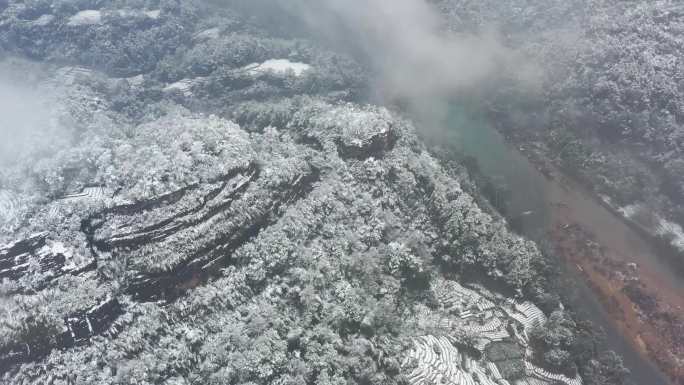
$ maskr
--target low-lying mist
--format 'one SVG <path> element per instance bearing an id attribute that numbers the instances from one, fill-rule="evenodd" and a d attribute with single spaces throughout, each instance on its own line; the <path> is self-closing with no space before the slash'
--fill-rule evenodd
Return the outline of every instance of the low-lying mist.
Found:
<path id="1" fill-rule="evenodd" d="M 487 29 L 471 33 L 456 33 L 447 28 L 444 19 L 437 9 L 425 0 L 272 0 L 261 4 L 277 2 L 282 9 L 299 18 L 308 30 L 309 35 L 323 40 L 334 47 L 351 53 L 370 66 L 374 73 L 373 93 L 381 103 L 389 104 L 399 102 L 426 125 L 444 120 L 450 98 L 480 94 L 486 89 L 493 89 L 500 80 L 514 81 L 516 86 L 534 92 L 538 85 L 540 71 L 534 62 L 504 44 L 494 25 Z"/>
<path id="2" fill-rule="evenodd" d="M 25 63 L 10 59 L 0 62 L 0 167 L 6 167 L 21 161 L 27 153 L 34 152 L 54 139 L 48 137 L 50 121 L 50 116 L 48 99 L 45 94 L 40 92 L 36 86 L 35 74 L 32 69 L 26 67 Z"/>

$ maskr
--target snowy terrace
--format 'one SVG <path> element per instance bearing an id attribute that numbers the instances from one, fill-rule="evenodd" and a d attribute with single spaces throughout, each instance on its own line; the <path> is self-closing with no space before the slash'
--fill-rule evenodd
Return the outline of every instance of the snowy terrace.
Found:
<path id="1" fill-rule="evenodd" d="M 90 187 L 86 187 L 80 191 L 62 196 L 48 205 L 48 218 L 58 218 L 61 214 L 61 210 L 71 204 L 83 204 L 103 202 L 112 195 L 112 192 L 101 186 L 92 186 Z"/>
<path id="2" fill-rule="evenodd" d="M 18 203 L 17 198 L 14 194 L 9 191 L 5 190 L 0 190 L 0 225 L 10 222 L 15 219 L 18 209 Z"/>
<path id="3" fill-rule="evenodd" d="M 569 385 L 582 385 L 581 377 L 571 378 L 558 374 L 550 373 L 533 365 L 530 361 L 533 352 L 529 346 L 528 333 L 531 329 L 546 322 L 546 317 L 540 309 L 530 302 L 518 302 L 486 292 L 481 293 L 452 281 L 443 281 L 436 284 L 433 288 L 441 306 L 441 314 L 433 326 L 437 333 L 418 337 L 413 340 L 414 348 L 401 366 L 414 368 L 409 376 L 410 382 L 415 385 L 444 383 L 448 384 L 521 385 L 545 385 L 551 383 L 559 383 Z M 520 373 L 524 373 L 524 378 L 509 381 L 503 377 L 496 363 L 488 361 L 485 354 L 478 360 L 461 351 L 456 347 L 459 343 L 455 336 L 459 334 L 470 335 L 474 339 L 471 347 L 483 353 L 490 344 L 505 341 L 516 344 L 524 349 L 524 360 L 521 359 Z M 508 327 L 516 324 L 520 327 Z M 520 334 L 517 329 L 523 329 Z"/>
<path id="4" fill-rule="evenodd" d="M 85 67 L 71 66 L 67 66 L 59 68 L 55 71 L 54 75 L 49 77 L 39 84 L 41 88 L 53 89 L 59 86 L 69 86 L 74 84 L 77 80 L 85 78 L 93 74 L 93 71 Z"/>
<path id="5" fill-rule="evenodd" d="M 180 92 L 183 96 L 188 97 L 193 95 L 192 89 L 194 85 L 198 82 L 202 80 L 202 78 L 197 78 L 193 79 L 183 79 L 173 83 L 169 84 L 165 87 L 164 87 L 163 91 L 168 93 L 171 92 Z"/>
<path id="6" fill-rule="evenodd" d="M 416 385 L 440 384 L 487 385 L 510 385 L 507 381 L 502 378 L 498 371 L 494 372 L 487 365 L 477 361 L 462 353 L 451 343 L 447 337 L 424 336 L 414 340 L 414 348 L 405 362 L 406 366 L 412 361 L 417 364 L 416 368 L 409 376 L 410 383 Z"/>
<path id="7" fill-rule="evenodd" d="M 85 199 L 100 200 L 104 199 L 107 194 L 104 187 L 97 186 L 85 187 L 82 191 L 76 193 L 68 194 L 59 199 L 64 200 L 69 200 L 73 201 L 74 200 Z"/>

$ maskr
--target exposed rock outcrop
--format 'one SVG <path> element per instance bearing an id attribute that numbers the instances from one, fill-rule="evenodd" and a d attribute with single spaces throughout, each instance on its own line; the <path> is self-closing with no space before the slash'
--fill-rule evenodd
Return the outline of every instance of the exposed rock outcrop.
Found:
<path id="1" fill-rule="evenodd" d="M 41 289 L 50 281 L 62 275 L 69 274 L 75 275 L 94 267 L 95 261 L 91 259 L 86 261 L 81 258 L 77 262 L 72 252 L 59 242 L 48 241 L 48 233 L 38 233 L 27 238 L 4 246 L 0 245 L 0 279 L 6 278 L 18 282 L 28 274 L 35 273 L 37 279 L 32 281 L 31 289 Z"/>
<path id="2" fill-rule="evenodd" d="M 129 285 L 128 292 L 136 298 L 146 300 L 170 299 L 176 296 L 188 282 L 198 282 L 206 279 L 228 263 L 234 250 L 249 241 L 278 217 L 284 208 L 305 196 L 319 178 L 317 169 L 309 167 L 276 184 L 272 184 L 267 178 L 260 178 L 261 172 L 255 163 L 244 169 L 239 169 L 214 181 L 205 184 L 192 186 L 157 198 L 130 205 L 116 206 L 95 215 L 84 222 L 84 228 L 91 236 L 93 243 L 99 250 L 115 254 L 117 258 L 129 258 L 136 273 Z M 150 247 L 156 256 L 149 257 Z"/>
<path id="3" fill-rule="evenodd" d="M 32 328 L 27 329 L 34 335 L 29 335 L 24 343 L 0 347 L 0 372 L 7 370 L 14 365 L 33 360 L 40 359 L 49 354 L 52 349 L 61 348 L 68 348 L 78 344 L 86 343 L 93 336 L 104 334 L 114 334 L 115 330 L 110 330 L 112 323 L 124 312 L 118 299 L 106 299 L 94 306 L 66 316 L 60 332 L 56 335 L 44 334 L 44 330 L 40 330 L 41 324 L 37 324 Z"/>

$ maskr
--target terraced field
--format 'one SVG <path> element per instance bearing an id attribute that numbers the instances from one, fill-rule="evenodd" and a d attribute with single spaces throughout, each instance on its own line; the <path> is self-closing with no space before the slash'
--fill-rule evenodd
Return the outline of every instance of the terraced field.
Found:
<path id="1" fill-rule="evenodd" d="M 546 318 L 542 311 L 530 302 L 519 303 L 483 289 L 473 289 L 467 288 L 453 281 L 439 281 L 432 287 L 441 306 L 441 314 L 433 329 L 434 333 L 417 337 L 413 340 L 414 348 L 403 363 L 405 368 L 413 368 L 409 375 L 410 382 L 415 385 L 439 384 L 530 385 L 555 384 L 582 385 L 581 377 L 569 378 L 561 374 L 551 373 L 533 365 L 530 361 L 533 353 L 529 345 L 528 333 L 535 327 L 544 323 Z M 497 343 L 511 352 L 508 357 L 501 357 L 500 353 L 493 354 Z"/>
<path id="2" fill-rule="evenodd" d="M 9 191 L 5 190 L 0 190 L 0 226 L 13 221 L 16 217 L 19 209 L 19 205 L 17 197 Z"/>
<path id="3" fill-rule="evenodd" d="M 61 200 L 67 200 L 67 201 L 84 199 L 99 200 L 103 200 L 108 194 L 104 187 L 93 186 L 84 188 L 81 192 L 67 195 L 61 198 Z"/>

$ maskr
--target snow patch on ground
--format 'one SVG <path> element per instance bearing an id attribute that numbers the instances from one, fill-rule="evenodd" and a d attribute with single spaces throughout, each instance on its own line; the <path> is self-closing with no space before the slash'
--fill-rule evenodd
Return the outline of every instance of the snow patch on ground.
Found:
<path id="1" fill-rule="evenodd" d="M 169 92 L 180 91 L 184 96 L 188 97 L 192 95 L 192 88 L 194 84 L 199 78 L 194 79 L 183 79 L 179 81 L 170 84 L 166 86 L 163 90 L 165 92 Z"/>
<path id="2" fill-rule="evenodd" d="M 148 10 L 150 11 L 146 11 L 145 14 L 146 16 L 152 19 L 157 19 L 160 17 L 161 11 L 159 10 Z"/>
<path id="3" fill-rule="evenodd" d="M 618 211 L 626 218 L 631 219 L 637 213 L 641 206 L 638 204 L 632 204 L 619 208 L 618 207 Z"/>
<path id="4" fill-rule="evenodd" d="M 211 28 L 202 31 L 194 35 L 193 39 L 197 41 L 205 41 L 215 39 L 219 37 L 221 32 L 219 28 Z"/>
<path id="5" fill-rule="evenodd" d="M 73 66 L 60 67 L 60 68 L 56 70 L 54 77 L 45 84 L 45 86 L 50 86 L 54 87 L 59 85 L 70 86 L 76 84 L 77 81 L 90 77 L 93 73 L 93 71 L 85 67 Z"/>
<path id="6" fill-rule="evenodd" d="M 94 25 L 102 23 L 102 12 L 95 10 L 85 10 L 81 11 L 69 18 L 67 25 L 72 26 Z"/>
<path id="7" fill-rule="evenodd" d="M 297 62 L 292 62 L 286 59 L 270 59 L 260 64 L 258 63 L 254 63 L 247 66 L 245 68 L 250 74 L 254 76 L 265 73 L 274 73 L 280 75 L 284 75 L 292 72 L 296 76 L 300 76 L 312 67 L 309 64 Z"/>
<path id="8" fill-rule="evenodd" d="M 603 194 L 598 194 L 598 197 L 605 203 L 612 207 L 616 206 L 612 203 L 612 199 L 607 195 Z"/>
<path id="9" fill-rule="evenodd" d="M 69 18 L 67 25 L 72 26 L 99 25 L 104 22 L 103 12 L 96 10 L 85 10 L 81 11 Z M 117 15 L 122 18 L 145 17 L 152 19 L 158 19 L 161 14 L 161 10 L 149 10 L 145 11 L 135 10 L 125 10 L 114 11 L 106 13 L 109 15 Z"/>
<path id="10" fill-rule="evenodd" d="M 41 16 L 35 20 L 31 23 L 34 26 L 45 26 L 49 24 L 55 19 L 55 15 L 46 14 Z"/>
<path id="11" fill-rule="evenodd" d="M 657 236 L 662 238 L 669 239 L 672 246 L 683 252 L 684 252 L 684 230 L 681 225 L 667 220 L 663 218 L 655 213 L 651 213 L 654 223 L 651 228 L 647 228 L 648 231 Z M 635 217 L 640 211 L 647 210 L 642 204 L 632 204 L 619 208 L 618 211 L 626 218 L 636 221 Z"/>
<path id="12" fill-rule="evenodd" d="M 658 225 L 656 229 L 656 234 L 662 237 L 670 238 L 670 244 L 676 248 L 680 251 L 684 252 L 684 229 L 678 224 L 661 218 Z"/>
<path id="13" fill-rule="evenodd" d="M 138 75 L 136 76 L 130 77 L 126 78 L 126 79 L 131 86 L 134 87 L 139 87 L 143 85 L 144 81 L 144 76 L 142 75 Z"/>

